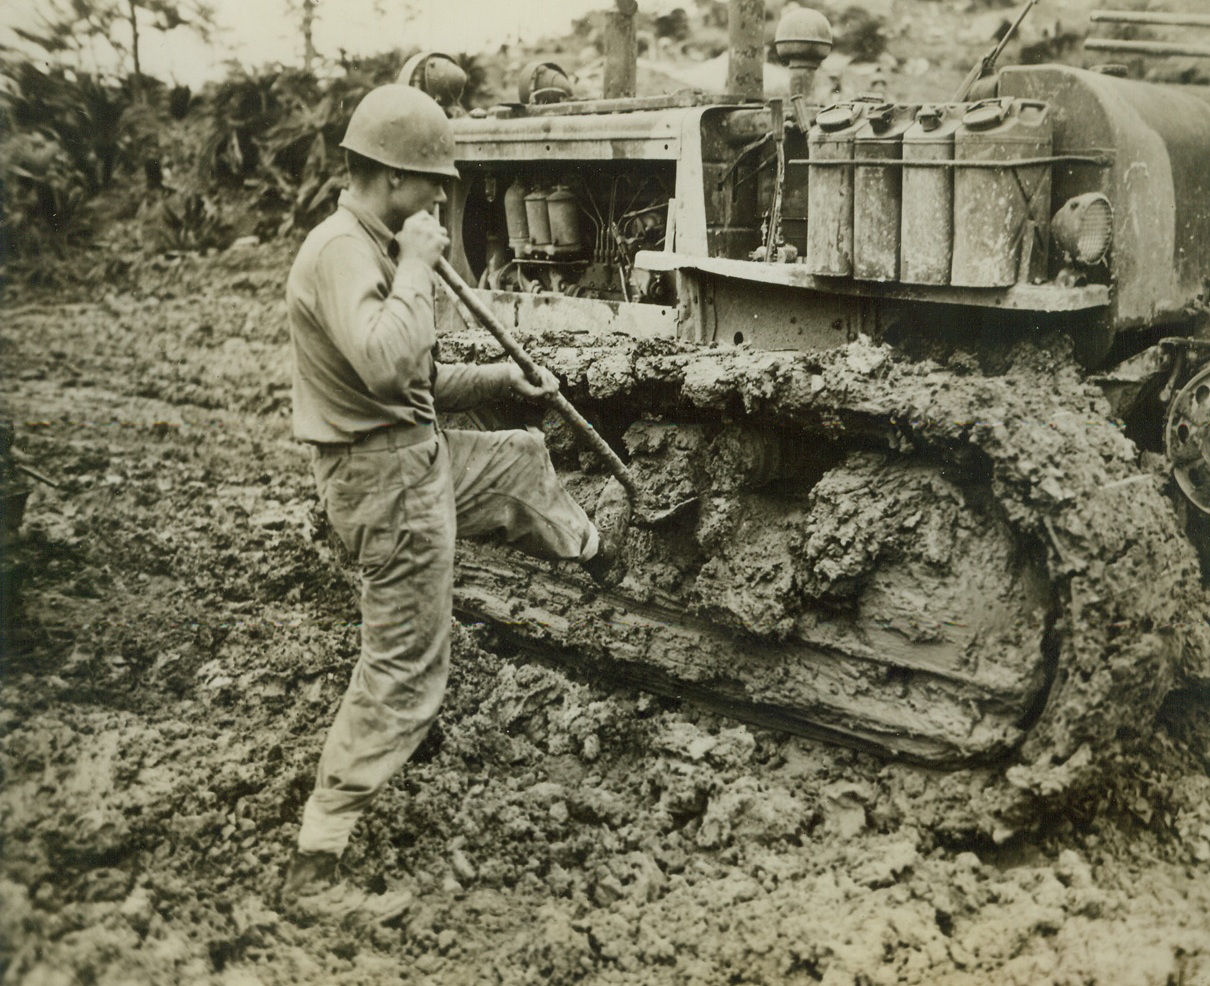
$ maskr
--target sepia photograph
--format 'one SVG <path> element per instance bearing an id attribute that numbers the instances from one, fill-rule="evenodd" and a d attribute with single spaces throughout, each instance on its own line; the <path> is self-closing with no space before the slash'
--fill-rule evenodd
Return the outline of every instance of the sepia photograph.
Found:
<path id="1" fill-rule="evenodd" d="M 0 985 L 36 986 L 1210 986 L 1210 3 L 1180 0 L 6 0 L 0 27 Z"/>

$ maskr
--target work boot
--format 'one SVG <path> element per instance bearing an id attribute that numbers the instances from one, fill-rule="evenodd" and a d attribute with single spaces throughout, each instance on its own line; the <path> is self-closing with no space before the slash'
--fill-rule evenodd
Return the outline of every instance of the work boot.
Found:
<path id="1" fill-rule="evenodd" d="M 317 893 L 330 887 L 336 882 L 339 858 L 335 853 L 321 852 L 307 852 L 295 850 L 287 867 L 279 898 L 282 905 L 287 905 L 301 896 Z"/>
<path id="2" fill-rule="evenodd" d="M 621 552 L 628 532 L 632 508 L 624 487 L 614 478 L 610 478 L 599 495 L 594 514 L 594 524 L 598 533 L 598 549 L 592 557 L 582 561 L 581 565 L 598 584 L 607 587 L 616 586 L 625 575 L 626 568 Z"/>
<path id="3" fill-rule="evenodd" d="M 384 924 L 403 915 L 412 905 L 415 896 L 407 889 L 388 890 L 380 894 L 369 893 L 342 880 L 334 885 L 310 894 L 300 895 L 282 909 L 286 916 L 303 926 L 320 923 L 338 925 L 348 928 L 369 927 Z"/>
<path id="4" fill-rule="evenodd" d="M 346 927 L 367 926 L 384 923 L 402 915 L 413 902 L 413 895 L 408 890 L 395 890 L 380 894 L 372 894 L 350 885 L 347 881 L 337 879 L 338 857 L 333 853 L 296 851 L 289 864 L 279 899 L 279 907 L 282 913 L 296 922 L 307 925 L 321 922 L 342 925 Z"/>

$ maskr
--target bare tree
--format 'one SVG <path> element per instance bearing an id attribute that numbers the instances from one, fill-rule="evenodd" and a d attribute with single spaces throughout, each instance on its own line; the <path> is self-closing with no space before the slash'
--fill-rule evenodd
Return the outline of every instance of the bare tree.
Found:
<path id="1" fill-rule="evenodd" d="M 208 0 L 46 0 L 39 11 L 40 25 L 32 29 L 18 28 L 14 30 L 22 39 L 37 45 L 50 55 L 79 63 L 87 52 L 95 58 L 95 46 L 98 40 L 107 42 L 119 57 L 130 62 L 129 76 L 133 92 L 138 97 L 142 91 L 141 43 L 147 31 L 168 32 L 184 26 L 207 39 L 212 31 L 214 11 Z"/>
<path id="2" fill-rule="evenodd" d="M 319 56 L 314 44 L 314 25 L 320 0 L 287 0 L 287 6 L 290 11 L 297 11 L 301 13 L 301 23 L 303 39 L 303 67 L 306 72 L 311 73 Z M 423 0 L 373 0 L 372 7 L 373 12 L 383 18 L 402 15 L 404 22 L 408 24 L 417 18 L 422 8 Z"/>
<path id="3" fill-rule="evenodd" d="M 314 21 L 318 0 L 301 0 L 302 6 L 302 25 L 304 45 L 304 70 L 308 73 L 312 72 L 317 53 L 314 46 L 313 35 Z"/>

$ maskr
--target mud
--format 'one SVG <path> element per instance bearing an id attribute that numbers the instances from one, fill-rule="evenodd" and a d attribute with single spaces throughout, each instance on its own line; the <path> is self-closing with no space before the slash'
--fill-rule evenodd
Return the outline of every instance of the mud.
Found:
<path id="1" fill-rule="evenodd" d="M 1210 743 L 1198 583 L 1163 505 L 1163 490 L 1118 431 L 1099 423 L 1097 394 L 1045 348 L 1022 355 L 1002 388 L 862 345 L 815 363 L 718 352 L 712 370 L 670 350 L 621 347 L 572 397 L 603 402 L 625 392 L 640 361 L 653 360 L 670 400 L 711 413 L 738 393 L 756 419 L 793 393 L 803 422 L 818 431 L 812 376 L 823 377 L 838 424 L 872 445 L 844 471 L 803 480 L 805 500 L 864 472 L 910 514 L 914 496 L 959 503 L 961 484 L 942 468 L 886 467 L 888 448 L 911 446 L 943 466 L 970 454 L 987 474 L 988 510 L 1012 536 L 970 532 L 989 554 L 1035 544 L 1038 570 L 1063 584 L 1064 676 L 1016 768 L 932 771 L 759 728 L 502 651 L 488 627 L 459 627 L 450 695 L 437 732 L 357 828 L 346 868 L 351 881 L 373 891 L 407 886 L 417 899 L 399 921 L 371 929 L 294 925 L 271 905 L 326 728 L 356 650 L 356 602 L 314 538 L 305 456 L 288 438 L 288 361 L 279 295 L 286 250 L 183 262 L 142 278 L 143 293 L 73 299 L 21 297 L 7 308 L 0 390 L 22 454 L 66 488 L 32 490 L 20 550 L 28 568 L 3 678 L 0 925 L 6 984 L 528 983 L 1196 983 L 1210 981 Z M 720 568 L 698 590 L 702 609 L 776 638 L 801 616 L 751 603 Z M 850 524 L 852 545 L 810 590 L 843 603 L 878 546 L 859 536 L 878 519 L 855 512 L 828 525 Z M 719 532 L 752 524 L 768 465 L 718 473 L 726 495 L 757 498 L 712 522 Z M 946 533 L 964 511 L 920 518 L 920 545 L 902 564 L 948 563 Z M 778 571 L 770 553 L 728 563 L 766 571 L 764 600 L 775 600 Z M 1137 695 L 1134 723 L 1098 702 Z M 1000 811 L 1017 791 L 1037 813 Z M 585 494 L 601 481 L 591 467 L 574 480 Z M 569 349 L 549 350 L 550 363 L 583 359 Z M 1024 384 L 1045 380 L 1053 391 L 1044 401 Z M 670 564 L 666 585 L 680 592 L 683 575 Z M 583 590 L 584 613 L 600 602 Z"/>
<path id="2" fill-rule="evenodd" d="M 947 366 L 905 359 L 863 340 L 818 356 L 731 349 L 695 350 L 615 336 L 598 347 L 573 347 L 564 340 L 537 352 L 560 372 L 585 407 L 628 407 L 630 416 L 701 422 L 696 428 L 639 422 L 624 434 L 647 499 L 664 504 L 707 490 L 696 527 L 632 544 L 628 598 L 674 592 L 682 605 L 770 641 L 793 637 L 811 649 L 801 658 L 787 653 L 767 667 L 745 651 L 744 700 L 807 708 L 811 721 L 903 754 L 939 761 L 995 755 L 1025 739 L 1017 782 L 1043 797 L 1068 787 L 1100 751 L 1151 720 L 1174 688 L 1206 685 L 1210 650 L 1197 555 L 1178 524 L 1164 474 L 1147 466 L 1110 417 L 1101 393 L 1081 379 L 1062 337 L 1041 338 L 1013 349 L 995 374 L 975 372 L 971 357 L 959 355 Z M 704 648 L 677 631 L 641 654 L 689 681 L 727 677 L 723 667 L 683 656 Z M 731 470 L 726 436 L 737 431 L 748 460 Z M 829 657 L 819 647 L 857 658 L 821 678 Z M 888 665 L 912 669 L 911 681 L 886 680 Z M 756 478 L 756 494 L 736 493 L 736 476 Z M 782 448 L 774 454 L 745 436 L 749 431 Z"/>

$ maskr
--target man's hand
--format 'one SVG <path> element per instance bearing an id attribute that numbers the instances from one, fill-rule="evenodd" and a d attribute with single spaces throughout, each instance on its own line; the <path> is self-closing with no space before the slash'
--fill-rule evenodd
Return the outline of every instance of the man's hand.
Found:
<path id="1" fill-rule="evenodd" d="M 553 373 L 544 367 L 538 367 L 540 378 L 540 386 L 531 383 L 519 366 L 515 364 L 509 364 L 510 370 L 509 384 L 513 393 L 517 396 L 528 399 L 539 400 L 552 396 L 558 392 L 559 388 L 558 380 Z"/>
<path id="2" fill-rule="evenodd" d="M 422 211 L 414 214 L 406 220 L 396 238 L 400 248 L 399 259 L 417 259 L 432 267 L 443 254 L 450 242 L 449 236 L 438 220 L 430 213 Z"/>

